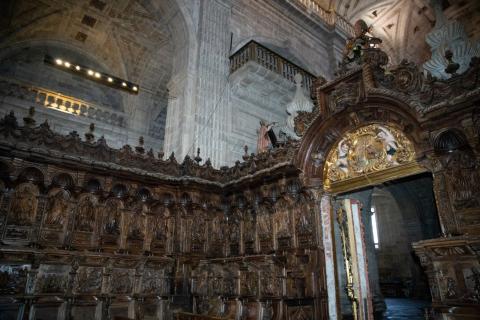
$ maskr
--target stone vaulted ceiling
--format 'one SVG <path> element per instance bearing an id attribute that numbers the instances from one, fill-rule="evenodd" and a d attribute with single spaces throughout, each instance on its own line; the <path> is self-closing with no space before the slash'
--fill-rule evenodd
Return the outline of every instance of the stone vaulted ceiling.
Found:
<path id="1" fill-rule="evenodd" d="M 430 58 L 430 50 L 425 41 L 425 35 L 431 30 L 435 23 L 435 17 L 429 0 L 324 0 L 322 5 L 335 10 L 353 23 L 358 19 L 364 19 L 372 27 L 372 34 L 383 39 L 382 48 L 389 54 L 392 63 L 397 63 L 405 58 L 420 64 Z M 468 35 L 473 39 L 478 39 L 480 35 L 480 1 L 476 0 L 442 0 L 444 12 L 447 19 L 455 19 L 464 25 Z"/>
<path id="2" fill-rule="evenodd" d="M 38 0 L 34 1 L 22 0 L 6 0 L 0 2 L 0 42 L 2 48 L 38 41 L 51 41 L 89 55 L 109 72 L 115 75 L 140 84 L 142 88 L 156 94 L 166 90 L 166 84 L 170 77 L 172 70 L 172 49 L 171 35 L 166 22 L 146 8 L 139 1 L 133 0 Z"/>

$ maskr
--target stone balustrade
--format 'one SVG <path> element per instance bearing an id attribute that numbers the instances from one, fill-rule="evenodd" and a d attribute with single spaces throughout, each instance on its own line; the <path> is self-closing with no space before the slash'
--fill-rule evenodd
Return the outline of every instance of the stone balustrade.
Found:
<path id="1" fill-rule="evenodd" d="M 68 113 L 73 115 L 88 118 L 119 127 L 126 127 L 126 117 L 124 113 L 119 111 L 114 111 L 113 109 L 99 106 L 76 98 L 64 95 L 50 90 L 21 83 L 10 79 L 0 78 L 0 97 L 11 97 L 35 103 L 37 106 L 41 106 L 62 112 Z"/>
<path id="2" fill-rule="evenodd" d="M 320 5 L 318 1 L 314 0 L 289 0 L 289 2 L 299 5 L 308 13 L 312 13 L 317 16 L 322 20 L 328 25 L 337 27 L 343 31 L 348 35 L 353 35 L 354 33 L 353 27 L 350 22 L 333 10 L 326 10 Z"/>
<path id="3" fill-rule="evenodd" d="M 303 77 L 304 81 L 303 83 L 306 89 L 310 91 L 312 84 L 316 77 L 298 66 L 258 43 L 252 40 L 240 49 L 230 57 L 230 73 L 233 73 L 248 62 L 253 61 L 259 64 L 267 69 L 279 74 L 289 81 L 294 82 L 294 78 L 297 73 L 300 73 Z"/>

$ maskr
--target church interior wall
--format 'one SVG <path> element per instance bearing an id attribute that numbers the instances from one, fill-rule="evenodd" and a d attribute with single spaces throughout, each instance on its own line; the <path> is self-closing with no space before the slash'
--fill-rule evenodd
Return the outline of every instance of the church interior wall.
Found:
<path id="1" fill-rule="evenodd" d="M 333 10 L 318 9 L 316 1 L 180 0 L 114 1 L 94 0 L 83 2 L 9 1 L 0 23 L 0 152 L 0 315 L 14 319 L 177 319 L 294 320 L 351 317 L 358 320 L 368 320 L 385 312 L 382 294 L 386 283 L 398 281 L 424 286 L 410 296 L 420 297 L 429 282 L 432 303 L 425 312 L 434 319 L 475 317 L 480 298 L 479 242 L 480 224 L 479 152 L 480 148 L 480 65 L 479 58 L 461 56 L 463 65 L 468 57 L 468 68 L 458 73 L 457 55 L 441 54 L 440 78 L 432 78 L 408 60 L 394 66 L 364 21 L 351 25 Z M 43 53 L 54 52 L 139 84 L 139 95 L 113 90 L 43 64 Z M 279 147 L 255 150 L 259 120 L 287 122 L 286 105 L 300 92 L 294 69 L 310 81 L 303 97 L 313 101 L 311 110 L 294 109 L 290 125 L 298 139 L 283 140 Z M 232 71 L 229 59 L 251 40 L 260 59 L 251 60 Z M 363 205 L 353 219 L 341 221 L 337 200 L 349 196 Z M 345 38 L 351 30 L 362 55 L 341 55 Z M 370 206 L 379 211 L 380 248 L 374 249 Z M 394 180 L 420 174 L 422 182 L 399 185 Z M 416 20 L 428 20 L 433 8 L 418 9 Z M 352 252 L 342 248 L 349 236 Z"/>

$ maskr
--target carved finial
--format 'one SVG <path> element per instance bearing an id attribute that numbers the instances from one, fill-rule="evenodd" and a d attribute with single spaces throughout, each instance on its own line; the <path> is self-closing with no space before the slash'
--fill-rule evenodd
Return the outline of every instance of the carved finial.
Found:
<path id="1" fill-rule="evenodd" d="M 202 158 L 200 156 L 200 149 L 198 146 L 197 150 L 197 154 L 195 158 L 194 159 L 197 163 L 198 165 L 202 160 Z"/>
<path id="2" fill-rule="evenodd" d="M 95 137 L 93 133 L 95 129 L 95 124 L 93 123 L 92 122 L 89 126 L 89 132 L 85 133 L 85 137 L 87 142 L 92 143 L 93 143 Z"/>
<path id="3" fill-rule="evenodd" d="M 35 109 L 34 107 L 30 107 L 29 109 L 28 116 L 23 118 L 25 126 L 28 127 L 34 127 L 36 121 L 35 121 L 34 117 L 35 113 Z"/>
<path id="4" fill-rule="evenodd" d="M 140 136 L 138 141 L 139 145 L 135 147 L 136 152 L 140 154 L 144 154 L 145 151 L 143 146 L 144 144 L 144 137 L 142 136 Z"/>
<path id="5" fill-rule="evenodd" d="M 157 154 L 158 159 L 159 159 L 163 160 L 164 156 L 165 155 L 163 150 L 160 150 Z"/>
<path id="6" fill-rule="evenodd" d="M 12 128 L 16 129 L 18 126 L 17 120 L 15 116 L 13 109 L 9 114 L 5 115 L 3 119 L 0 122 L 3 126 Z"/>
<path id="7" fill-rule="evenodd" d="M 211 167 L 212 165 L 210 158 L 208 158 L 205 163 L 205 164 L 207 167 Z"/>
<path id="8" fill-rule="evenodd" d="M 446 50 L 444 56 L 448 62 L 448 64 L 444 71 L 448 74 L 450 74 L 452 77 L 457 75 L 456 71 L 458 70 L 460 66 L 459 64 L 454 62 L 453 59 L 453 52 L 450 50 Z"/>
<path id="9" fill-rule="evenodd" d="M 177 161 L 176 160 L 174 152 L 172 152 L 169 158 L 169 160 L 173 162 L 173 161 Z"/>
<path id="10" fill-rule="evenodd" d="M 151 147 L 147 153 L 147 156 L 152 159 L 153 159 L 155 158 L 154 153 L 152 148 Z"/>
<path id="11" fill-rule="evenodd" d="M 244 145 L 244 155 L 242 157 L 243 160 L 246 161 L 247 161 L 249 157 L 248 152 L 248 146 L 246 145 Z"/>

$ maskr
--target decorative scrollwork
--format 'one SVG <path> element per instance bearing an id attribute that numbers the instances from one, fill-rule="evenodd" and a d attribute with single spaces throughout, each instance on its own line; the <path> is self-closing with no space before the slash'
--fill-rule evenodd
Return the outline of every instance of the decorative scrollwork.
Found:
<path id="1" fill-rule="evenodd" d="M 338 181 L 352 178 L 386 169 L 413 161 L 415 158 L 415 153 L 412 143 L 399 131 L 393 128 L 381 125 L 373 124 L 358 129 L 345 135 L 336 146 L 329 153 L 327 159 L 325 168 L 326 184 Z"/>

